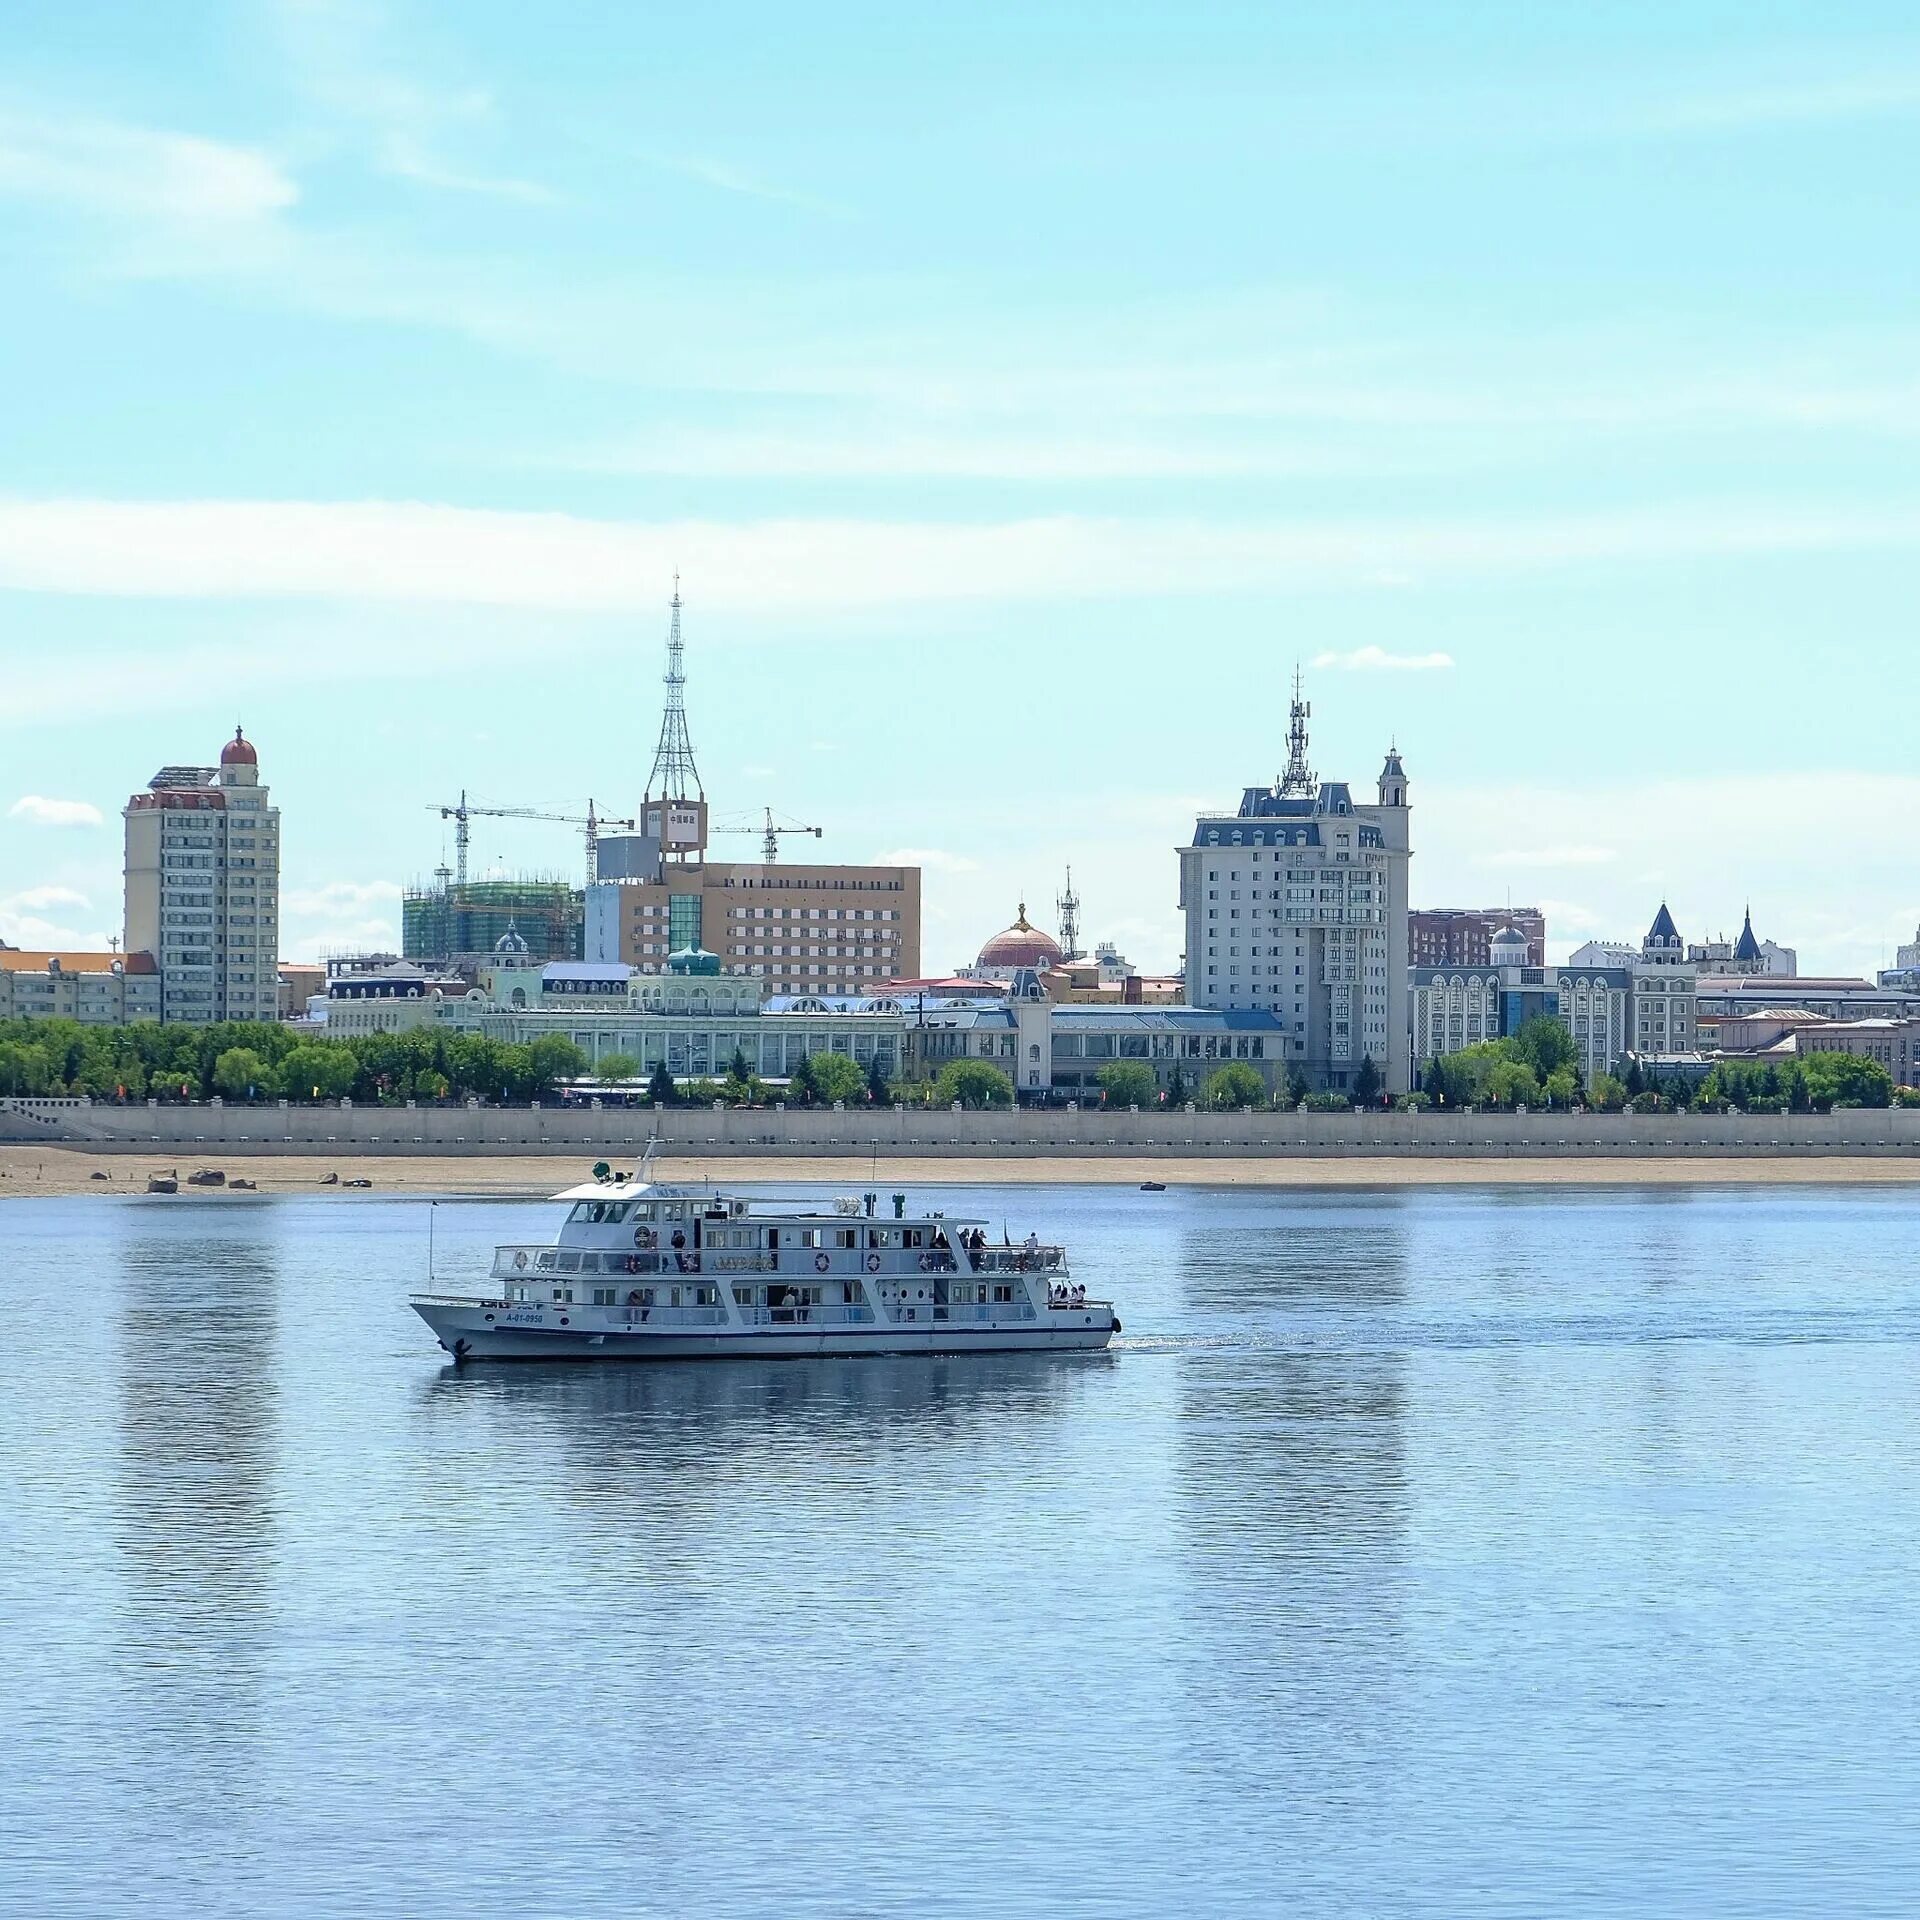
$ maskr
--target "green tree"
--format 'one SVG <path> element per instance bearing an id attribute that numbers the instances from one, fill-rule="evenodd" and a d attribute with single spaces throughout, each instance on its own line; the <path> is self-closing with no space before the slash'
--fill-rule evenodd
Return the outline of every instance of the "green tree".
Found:
<path id="1" fill-rule="evenodd" d="M 1353 1092 L 1355 1105 L 1369 1107 L 1376 1103 L 1380 1091 L 1381 1077 L 1371 1054 L 1364 1056 L 1360 1067 L 1356 1072 Z"/>
<path id="2" fill-rule="evenodd" d="M 1286 1071 L 1285 1088 L 1285 1103 L 1290 1107 L 1297 1107 L 1306 1100 L 1311 1090 L 1304 1071 L 1296 1064 L 1289 1063 Z"/>
<path id="3" fill-rule="evenodd" d="M 1189 1081 L 1184 1069 L 1176 1062 L 1169 1072 L 1167 1086 L 1167 1104 L 1171 1107 L 1183 1106 L 1191 1096 Z"/>
<path id="4" fill-rule="evenodd" d="M 45 1096 L 55 1087 L 54 1064 L 47 1050 L 37 1044 L 21 1041 L 0 1042 L 0 1094 L 19 1096 Z"/>
<path id="5" fill-rule="evenodd" d="M 1889 1071 L 1878 1062 L 1859 1055 L 1829 1051 L 1817 1051 L 1803 1056 L 1800 1063 L 1808 1098 L 1816 1109 L 1830 1109 L 1838 1101 L 1869 1107 L 1886 1107 L 1891 1101 L 1893 1085 Z"/>
<path id="6" fill-rule="evenodd" d="M 1543 1084 L 1548 1106 L 1563 1110 L 1571 1106 L 1578 1092 L 1578 1081 L 1574 1071 L 1563 1067 L 1548 1075 Z"/>
<path id="7" fill-rule="evenodd" d="M 279 1068 L 279 1080 L 288 1097 L 297 1101 L 334 1100 L 347 1097 L 355 1081 L 358 1069 L 354 1055 L 344 1046 L 308 1040 L 296 1046 L 286 1057 Z"/>
<path id="8" fill-rule="evenodd" d="M 560 1034 L 546 1034 L 532 1041 L 527 1049 L 529 1097 L 544 1099 L 550 1097 L 560 1082 L 578 1080 L 587 1074 L 589 1065 L 586 1054 L 570 1040 Z"/>
<path id="9" fill-rule="evenodd" d="M 1623 1079 L 1623 1084 L 1629 1099 L 1636 1098 L 1647 1090 L 1647 1082 L 1638 1057 L 1629 1054 Z"/>
<path id="10" fill-rule="evenodd" d="M 875 1106 L 888 1104 L 892 1096 L 883 1060 L 877 1051 L 868 1066 L 866 1079 L 867 1097 Z"/>
<path id="11" fill-rule="evenodd" d="M 1590 1104 L 1601 1112 L 1620 1112 L 1630 1096 L 1623 1081 L 1615 1075 L 1603 1072 L 1594 1075 L 1588 1091 Z"/>
<path id="12" fill-rule="evenodd" d="M 1150 1066 L 1136 1061 L 1114 1061 L 1103 1066 L 1098 1070 L 1097 1078 L 1109 1106 L 1122 1107 L 1132 1106 L 1149 1107 L 1157 1103 L 1157 1089 L 1154 1073 Z"/>
<path id="13" fill-rule="evenodd" d="M 276 1084 L 271 1070 L 259 1054 L 249 1048 L 233 1047 L 221 1053 L 214 1064 L 212 1082 L 217 1091 L 229 1099 L 253 1099 L 273 1092 Z"/>
<path id="14" fill-rule="evenodd" d="M 1264 1104 L 1265 1085 L 1258 1071 L 1244 1063 L 1232 1062 L 1219 1067 L 1208 1077 L 1205 1087 L 1206 1105 L 1216 1110 L 1228 1110 Z"/>
<path id="15" fill-rule="evenodd" d="M 670 1107 L 678 1103 L 678 1089 L 674 1078 L 666 1064 L 662 1062 L 656 1066 L 650 1077 L 648 1091 L 651 1102 L 657 1107 Z"/>
<path id="16" fill-rule="evenodd" d="M 1577 1067 L 1578 1056 L 1571 1033 L 1559 1020 L 1549 1015 L 1536 1015 L 1523 1023 L 1511 1040 L 1514 1056 L 1531 1070 L 1537 1080 L 1544 1084 L 1553 1074 L 1563 1071 L 1573 1072 Z"/>
<path id="17" fill-rule="evenodd" d="M 1433 1107 L 1443 1107 L 1447 1102 L 1447 1086 L 1446 1077 L 1440 1060 L 1437 1056 L 1430 1059 L 1423 1078 L 1422 1087 Z"/>
<path id="18" fill-rule="evenodd" d="M 1487 1067 L 1481 1082 L 1481 1097 L 1494 1106 L 1508 1108 L 1520 1105 L 1537 1106 L 1541 1099 L 1541 1087 L 1531 1068 L 1520 1061 L 1504 1057 L 1493 1060 Z"/>
<path id="19" fill-rule="evenodd" d="M 814 1056 L 804 1054 L 790 1069 L 788 1097 L 790 1101 L 805 1105 L 811 1103 L 816 1098 L 817 1090 L 813 1069 Z"/>
<path id="20" fill-rule="evenodd" d="M 999 1068 L 984 1060 L 962 1059 L 950 1062 L 942 1070 L 934 1083 L 934 1100 L 940 1104 L 950 1105 L 956 1101 L 968 1109 L 1010 1106 L 1015 1093 L 1010 1078 Z"/>
<path id="21" fill-rule="evenodd" d="M 446 1071 L 457 1095 L 489 1101 L 500 1100 L 505 1090 L 501 1043 L 488 1036 L 475 1033 L 458 1033 L 448 1042 Z"/>
<path id="22" fill-rule="evenodd" d="M 603 1055 L 594 1068 L 595 1075 L 603 1085 L 634 1081 L 641 1077 L 641 1062 L 630 1054 L 615 1052 Z"/>
<path id="23" fill-rule="evenodd" d="M 828 1052 L 812 1056 L 812 1077 L 817 1096 L 823 1103 L 832 1104 L 838 1102 L 853 1103 L 862 1100 L 866 1090 L 866 1075 L 854 1060 L 844 1053 Z"/>

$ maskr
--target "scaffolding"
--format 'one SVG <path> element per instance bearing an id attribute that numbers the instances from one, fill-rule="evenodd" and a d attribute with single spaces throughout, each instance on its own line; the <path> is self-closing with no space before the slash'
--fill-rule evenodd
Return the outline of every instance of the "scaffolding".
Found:
<path id="1" fill-rule="evenodd" d="M 472 965 L 492 961 L 501 942 L 511 936 L 526 943 L 526 958 L 531 964 L 581 959 L 584 955 L 584 893 L 564 879 L 547 876 L 516 876 L 465 883 L 442 881 L 430 888 L 410 887 L 403 895 L 403 956 L 412 961 Z"/>

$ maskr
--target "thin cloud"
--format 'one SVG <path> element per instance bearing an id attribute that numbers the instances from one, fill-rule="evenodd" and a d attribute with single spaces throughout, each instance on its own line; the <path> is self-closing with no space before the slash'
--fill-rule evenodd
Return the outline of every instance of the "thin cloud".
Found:
<path id="1" fill-rule="evenodd" d="M 784 611 L 1191 592 L 1197 579 L 1220 593 L 1321 585 L 1375 588 L 1383 568 L 1415 577 L 1500 577 L 1560 567 L 1679 557 L 1910 549 L 1920 544 L 1920 503 L 1840 509 L 1705 504 L 1528 518 L 1219 521 L 1062 515 L 986 524 L 839 519 L 636 522 L 398 502 L 137 502 L 86 499 L 0 502 L 0 585 L 29 591 L 212 599 L 286 597 L 573 610 L 654 610 L 677 565 L 710 582 L 714 607 Z M 1452 664 L 1447 654 L 1395 656 L 1368 647 L 1315 660 L 1339 671 L 1431 670 Z"/>
<path id="2" fill-rule="evenodd" d="M 95 212 L 197 224 L 242 224 L 268 218 L 291 206 L 299 196 L 295 182 L 270 157 L 256 150 L 190 135 L 86 118 L 50 118 L 0 113 L 0 194 L 51 201 Z"/>
<path id="3" fill-rule="evenodd" d="M 1615 849 L 1590 845 L 1555 845 L 1532 849 L 1512 849 L 1495 851 L 1475 856 L 1475 865 L 1497 868 L 1541 868 L 1602 865 L 1614 862 L 1618 856 Z"/>
<path id="4" fill-rule="evenodd" d="M 8 817 L 50 827 L 96 827 L 102 825 L 104 817 L 100 809 L 89 802 L 29 794 L 21 797 L 8 809 Z"/>
<path id="5" fill-rule="evenodd" d="M 905 847 L 882 851 L 871 856 L 871 864 L 878 866 L 910 866 L 947 874 L 972 873 L 980 870 L 980 863 L 971 857 L 936 848 Z"/>
<path id="6" fill-rule="evenodd" d="M 74 889 L 59 885 L 41 885 L 17 892 L 0 901 L 0 911 L 17 912 L 42 912 L 61 907 L 89 908 L 90 904 L 88 897 Z"/>
<path id="7" fill-rule="evenodd" d="M 842 204 L 770 182 L 743 167 L 699 156 L 666 157 L 658 163 L 665 168 L 720 191 L 842 220 L 853 219 L 853 210 Z"/>
<path id="8" fill-rule="evenodd" d="M 1895 73 L 1735 89 L 1678 99 L 1654 110 L 1645 120 L 1650 129 L 1675 133 L 1703 133 L 1863 119 L 1920 111 L 1920 76 Z"/>
<path id="9" fill-rule="evenodd" d="M 1315 668 L 1345 671 L 1430 671 L 1451 669 L 1456 664 L 1450 655 L 1442 651 L 1419 654 L 1393 654 L 1373 644 L 1344 653 L 1329 651 L 1314 656 L 1310 664 Z M 1392 584 L 1405 584 L 1396 578 Z"/>

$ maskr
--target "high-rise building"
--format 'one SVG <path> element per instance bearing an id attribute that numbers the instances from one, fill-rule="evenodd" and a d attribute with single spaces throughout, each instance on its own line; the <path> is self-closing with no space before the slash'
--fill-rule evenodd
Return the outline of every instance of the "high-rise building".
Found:
<path id="1" fill-rule="evenodd" d="M 125 809 L 125 951 L 153 953 L 159 964 L 163 1021 L 276 1020 L 278 1011 L 279 814 L 260 780 L 256 750 L 237 727 L 215 767 L 164 766 Z"/>
<path id="2" fill-rule="evenodd" d="M 1537 907 L 1477 909 L 1415 909 L 1409 915 L 1409 963 L 1416 967 L 1484 967 L 1492 964 L 1491 942 L 1496 933 L 1509 927 L 1525 935 L 1528 947 L 1524 964 L 1540 968 L 1546 964 L 1546 928 L 1543 914 Z"/>
<path id="3" fill-rule="evenodd" d="M 1368 1058 L 1388 1091 L 1407 1091 L 1411 1075 L 1408 999 L 1408 879 L 1410 836 L 1407 776 L 1397 751 L 1389 751 L 1379 777 L 1376 804 L 1356 806 L 1346 782 L 1316 781 L 1306 767 L 1306 707 L 1295 684 L 1288 769 L 1271 787 L 1246 788 L 1237 813 L 1199 816 L 1191 843 L 1180 850 L 1180 902 L 1186 917 L 1185 978 L 1192 1007 L 1271 1011 L 1287 1031 L 1288 1060 L 1317 1088 L 1347 1090 Z"/>

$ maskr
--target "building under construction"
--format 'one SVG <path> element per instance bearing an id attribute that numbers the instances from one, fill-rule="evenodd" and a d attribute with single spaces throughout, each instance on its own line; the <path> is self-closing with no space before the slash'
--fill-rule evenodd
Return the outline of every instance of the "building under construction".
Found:
<path id="1" fill-rule="evenodd" d="M 522 876 L 463 883 L 439 876 L 433 889 L 409 888 L 403 896 L 403 955 L 412 961 L 471 966 L 490 961 L 503 942 L 523 941 L 526 955 L 535 962 L 577 960 L 583 957 L 584 893 L 563 879 L 543 876 Z"/>

